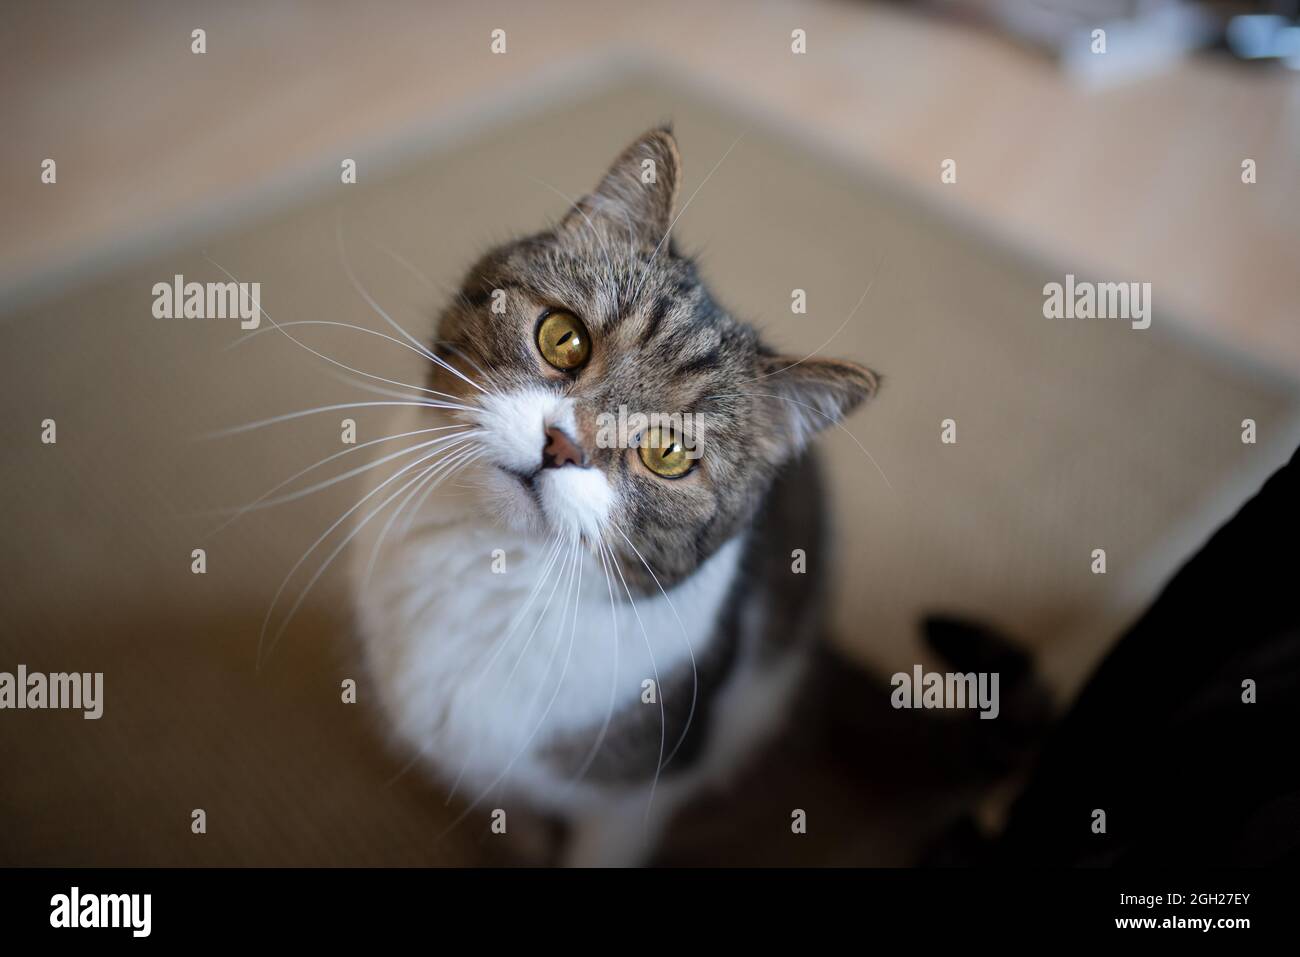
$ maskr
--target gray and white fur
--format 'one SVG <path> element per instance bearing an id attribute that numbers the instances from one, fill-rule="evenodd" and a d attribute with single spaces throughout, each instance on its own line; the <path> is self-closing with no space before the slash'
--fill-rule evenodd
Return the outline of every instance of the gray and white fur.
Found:
<path id="1" fill-rule="evenodd" d="M 690 260 L 668 238 L 682 171 L 676 141 L 666 128 L 639 137 L 620 155 L 598 185 L 552 228 L 494 249 L 473 265 L 428 347 L 429 386 L 394 418 L 391 433 L 429 444 L 395 459 L 373 503 L 392 501 L 355 539 L 355 600 L 370 679 L 397 741 L 473 809 L 520 815 L 539 813 L 567 824 L 562 860 L 578 866 L 645 863 L 674 812 L 705 788 L 722 785 L 781 723 L 805 670 L 817 623 L 825 555 L 823 501 L 808 441 L 877 390 L 877 375 L 851 362 L 776 354 L 714 300 Z M 622 407 L 648 414 L 690 413 L 705 423 L 694 469 L 677 479 L 654 473 L 634 448 L 598 441 L 601 417 Z M 539 351 L 538 322 L 557 310 L 579 318 L 587 333 L 589 356 L 577 370 L 555 369 Z M 814 567 L 798 572 L 796 550 Z"/>

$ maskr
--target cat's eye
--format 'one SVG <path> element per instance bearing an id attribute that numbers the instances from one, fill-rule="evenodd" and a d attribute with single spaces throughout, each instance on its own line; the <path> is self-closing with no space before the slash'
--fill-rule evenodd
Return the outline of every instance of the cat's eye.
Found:
<path id="1" fill-rule="evenodd" d="M 639 445 L 639 455 L 644 465 L 654 473 L 666 478 L 681 478 L 692 470 L 696 461 L 674 433 L 667 430 L 652 428 L 646 432 Z"/>
<path id="2" fill-rule="evenodd" d="M 538 350 L 549 365 L 563 371 L 573 371 L 583 366 L 589 360 L 591 349 L 590 336 L 585 326 L 578 317 L 567 311 L 557 310 L 548 313 L 539 323 L 536 334 Z"/>

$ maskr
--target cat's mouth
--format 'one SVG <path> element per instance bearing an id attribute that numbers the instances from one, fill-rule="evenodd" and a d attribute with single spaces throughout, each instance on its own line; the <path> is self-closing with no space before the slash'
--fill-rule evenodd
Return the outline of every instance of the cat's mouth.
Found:
<path id="1" fill-rule="evenodd" d="M 530 522 L 537 521 L 547 525 L 551 525 L 553 516 L 549 514 L 544 498 L 541 479 L 542 469 L 538 468 L 531 471 L 526 471 L 499 464 L 495 468 L 506 478 L 509 485 L 522 491 L 520 506 L 532 515 Z"/>
<path id="2" fill-rule="evenodd" d="M 596 469 L 588 468 L 537 469 L 526 471 L 494 462 L 496 470 L 513 486 L 522 490 L 520 506 L 525 499 L 534 513 L 533 520 L 539 520 L 551 529 L 576 535 L 594 537 L 599 535 L 610 509 L 611 493 L 605 478 Z"/>
<path id="3" fill-rule="evenodd" d="M 520 483 L 528 494 L 540 506 L 540 501 L 538 497 L 537 480 L 542 470 L 538 469 L 531 472 L 524 472 L 497 464 L 497 468 Z"/>

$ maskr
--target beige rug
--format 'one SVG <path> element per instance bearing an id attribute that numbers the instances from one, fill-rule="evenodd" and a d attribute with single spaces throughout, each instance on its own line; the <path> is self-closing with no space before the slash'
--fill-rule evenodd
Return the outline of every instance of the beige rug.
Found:
<path id="1" fill-rule="evenodd" d="M 204 432 L 312 406 L 372 399 L 272 330 L 235 347 L 237 322 L 154 319 L 151 287 L 177 273 L 201 282 L 223 278 L 203 253 L 243 280 L 261 282 L 263 306 L 278 322 L 327 319 L 384 328 L 346 282 L 335 233 L 341 223 L 348 262 L 390 315 L 423 337 L 446 287 L 485 246 L 562 214 L 567 196 L 586 190 L 628 138 L 672 117 L 687 165 L 686 197 L 708 177 L 677 226 L 682 243 L 696 252 L 722 300 L 785 348 L 858 358 L 886 374 L 884 394 L 827 439 L 837 520 L 835 636 L 841 646 L 887 672 L 912 666 L 917 614 L 936 607 L 990 618 L 1040 651 L 1047 675 L 1065 695 L 1186 552 L 1283 460 L 1295 443 L 1300 389 L 1185 339 L 1154 289 L 1154 327 L 1138 332 L 1119 322 L 1053 322 L 1042 318 L 1043 284 L 1086 272 L 1082 264 L 1044 264 L 1010 251 L 871 177 L 696 94 L 641 77 L 462 142 L 443 142 L 390 166 L 362 154 L 357 185 L 341 185 L 332 159 L 305 204 L 135 264 L 102 281 L 0 319 L 0 347 L 9 360 L 4 381 L 0 669 L 105 671 L 105 718 L 46 712 L 0 712 L 0 864 L 441 864 L 502 859 L 503 851 L 472 822 L 436 842 L 449 816 L 438 793 L 381 748 L 368 704 L 342 705 L 338 687 L 355 672 L 339 575 L 321 580 L 260 676 L 253 673 L 259 625 L 275 590 L 298 556 L 353 500 L 350 484 L 248 518 L 212 537 L 213 509 L 247 502 L 310 463 L 339 450 L 340 418 L 353 415 L 362 441 L 381 434 L 367 409 L 313 416 L 221 440 L 196 441 Z M 839 800 L 840 830 L 797 860 L 905 862 L 920 839 L 914 800 L 877 813 Z M 406 382 L 420 370 L 414 354 L 349 330 L 297 326 L 303 340 L 357 368 Z M 764 833 L 739 834 L 718 821 L 730 851 L 701 851 L 693 860 L 791 860 L 789 849 L 763 856 Z M 191 809 L 207 810 L 208 834 L 190 834 Z M 191 574 L 191 549 L 207 548 L 207 574 Z M 57 420 L 57 445 L 40 443 L 41 420 Z M 790 313 L 794 288 L 807 290 L 808 315 Z M 1257 421 L 1258 444 L 1241 443 L 1242 419 Z M 1091 574 L 1092 549 L 1106 549 L 1107 574 Z M 956 444 L 940 442 L 942 420 L 956 420 Z"/>

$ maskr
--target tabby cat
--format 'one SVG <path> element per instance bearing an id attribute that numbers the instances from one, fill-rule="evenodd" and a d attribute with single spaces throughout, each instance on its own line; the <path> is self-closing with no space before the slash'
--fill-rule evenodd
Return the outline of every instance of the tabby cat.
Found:
<path id="1" fill-rule="evenodd" d="M 356 604 L 369 674 L 398 742 L 463 798 L 466 810 L 492 811 L 509 833 L 512 812 L 542 815 L 566 824 L 562 861 L 577 866 L 645 863 L 675 810 L 703 788 L 722 784 L 779 724 L 804 674 L 817 626 L 825 564 L 823 499 L 808 441 L 877 391 L 878 376 L 853 362 L 776 354 L 751 327 L 722 309 L 669 236 L 681 177 L 679 150 L 670 129 L 654 129 L 635 140 L 557 226 L 495 248 L 473 265 L 426 350 L 429 388 L 395 417 L 392 432 L 416 437 L 415 458 L 385 482 L 375 501 L 395 499 L 402 515 L 369 523 L 356 540 Z"/>

